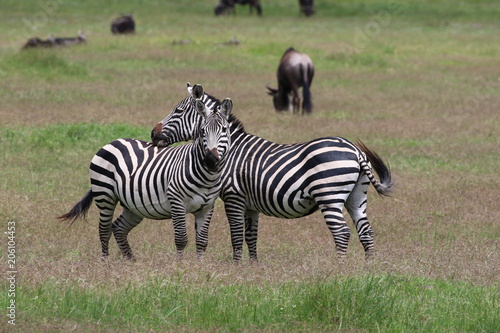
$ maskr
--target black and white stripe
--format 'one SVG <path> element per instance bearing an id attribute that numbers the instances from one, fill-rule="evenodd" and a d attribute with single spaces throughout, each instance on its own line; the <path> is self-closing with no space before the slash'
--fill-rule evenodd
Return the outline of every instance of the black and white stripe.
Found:
<path id="1" fill-rule="evenodd" d="M 163 148 L 176 142 L 185 141 L 181 138 L 187 137 L 192 138 L 192 128 L 189 128 L 190 132 L 186 132 L 187 128 L 177 119 L 181 119 L 184 121 L 191 121 L 195 124 L 198 122 L 199 118 L 195 105 L 195 101 L 199 99 L 204 103 L 208 110 L 214 111 L 221 103 L 219 100 L 212 96 L 205 93 L 201 85 L 197 84 L 193 86 L 188 81 L 187 85 L 187 89 L 190 95 L 184 99 L 174 108 L 170 114 L 158 123 L 152 130 L 151 135 L 153 144 Z M 169 126 L 172 130 L 167 133 L 164 131 L 166 130 L 162 125 L 167 123 L 171 125 Z M 187 114 L 191 117 L 188 119 L 184 118 Z"/>
<path id="2" fill-rule="evenodd" d="M 244 238 L 249 249 L 250 259 L 257 260 L 257 247 L 258 213 L 283 218 L 296 218 L 308 215 L 319 209 L 322 213 L 335 242 L 337 252 L 342 256 L 346 253 L 351 231 L 343 218 L 342 210 L 345 206 L 354 223 L 367 257 L 373 252 L 373 232 L 368 220 L 366 212 L 368 186 L 371 182 L 379 194 L 387 195 L 393 187 L 390 170 L 379 156 L 371 151 L 360 142 L 356 145 L 341 137 L 328 137 L 315 139 L 309 142 L 294 144 L 277 144 L 246 132 L 236 116 L 230 115 L 232 147 L 222 177 L 221 197 L 225 203 L 225 207 L 230 226 L 234 260 L 240 260 Z M 186 109 L 182 112 L 174 110 L 162 124 L 162 133 L 166 141 L 185 141 L 191 139 L 196 129 L 192 125 L 197 116 L 195 112 Z M 375 179 L 371 164 L 380 178 L 380 183 Z"/>
<path id="3" fill-rule="evenodd" d="M 227 98 L 217 110 L 211 112 L 200 100 L 196 100 L 196 109 L 199 119 L 195 125 L 194 142 L 175 147 L 159 148 L 147 142 L 131 139 L 121 139 L 113 141 L 100 149 L 91 161 L 90 170 L 91 188 L 78 204 L 68 213 L 59 218 L 72 222 L 78 217 L 86 215 L 93 198 L 100 213 L 99 232 L 103 256 L 107 256 L 109 240 L 112 232 L 123 255 L 129 258 L 133 257 L 127 238 L 129 232 L 145 218 L 156 219 L 173 219 L 177 252 L 181 256 L 187 242 L 185 215 L 192 212 L 195 216 L 196 236 L 196 247 L 199 254 L 205 251 L 208 241 L 208 228 L 214 204 L 221 187 L 221 172 L 227 159 L 231 140 L 228 119 L 233 103 Z M 123 207 L 123 213 L 113 222 L 113 214 L 118 201 Z"/>

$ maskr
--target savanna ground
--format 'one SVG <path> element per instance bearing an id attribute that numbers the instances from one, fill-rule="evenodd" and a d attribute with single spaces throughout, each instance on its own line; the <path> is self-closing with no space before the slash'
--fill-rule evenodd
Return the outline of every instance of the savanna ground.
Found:
<path id="1" fill-rule="evenodd" d="M 0 13 L 0 126 L 1 167 L 0 218 L 3 228 L 0 254 L 3 273 L 1 331 L 36 332 L 73 331 L 175 331 L 474 332 L 500 332 L 499 294 L 500 185 L 498 178 L 500 118 L 500 8 L 496 1 L 317 1 L 317 14 L 310 18 L 299 17 L 297 0 L 262 0 L 264 17 L 249 16 L 246 8 L 238 7 L 236 16 L 214 17 L 212 1 L 72 1 L 68 0 L 24 1 L 3 0 Z M 148 140 L 151 127 L 187 95 L 185 83 L 201 83 L 208 92 L 220 98 L 231 97 L 235 113 L 249 132 L 282 144 L 332 135 L 361 140 L 388 161 L 398 184 L 392 198 L 381 198 L 370 188 L 368 214 L 375 232 L 377 258 L 367 263 L 354 230 L 346 260 L 342 263 L 336 259 L 333 241 L 320 213 L 292 221 L 261 216 L 259 227 L 259 263 L 250 264 L 246 255 L 241 265 L 232 264 L 229 231 L 222 204 L 218 200 L 210 229 L 209 246 L 204 260 L 196 260 L 192 217 L 188 221 L 190 242 L 184 261 L 176 261 L 171 221 L 144 221 L 128 237 L 138 260 L 132 263 L 121 259 L 113 239 L 110 259 L 101 263 L 96 209 L 92 206 L 88 219 L 70 227 L 54 218 L 70 209 L 89 187 L 88 164 L 99 147 L 120 136 Z M 310 55 L 317 69 L 312 88 L 315 110 L 309 118 L 275 113 L 264 85 L 276 86 L 275 71 L 280 57 L 289 45 Z M 82 29 L 88 38 L 88 44 L 70 48 L 19 51 L 28 37 L 74 36 Z M 138 32 L 132 36 L 112 36 L 108 24 L 121 12 L 135 14 Z M 8 323 L 9 305 L 15 300 L 15 326 Z M 222 44 L 234 37 L 241 42 L 236 47 Z"/>

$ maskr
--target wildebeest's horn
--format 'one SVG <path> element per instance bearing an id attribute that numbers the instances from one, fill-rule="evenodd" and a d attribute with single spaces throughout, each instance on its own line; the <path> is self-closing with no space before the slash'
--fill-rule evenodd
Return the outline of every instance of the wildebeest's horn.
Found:
<path id="1" fill-rule="evenodd" d="M 278 89 L 271 88 L 268 84 L 266 84 L 266 88 L 270 91 L 268 93 L 271 95 L 276 94 L 278 91 Z"/>

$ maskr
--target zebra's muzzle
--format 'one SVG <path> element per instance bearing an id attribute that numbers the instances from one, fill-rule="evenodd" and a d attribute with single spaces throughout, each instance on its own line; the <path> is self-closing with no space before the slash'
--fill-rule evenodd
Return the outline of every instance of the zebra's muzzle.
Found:
<path id="1" fill-rule="evenodd" d="M 170 145 L 173 143 L 171 139 L 163 134 L 162 133 L 154 135 L 154 133 L 153 132 L 151 136 L 153 145 L 156 146 L 160 147 L 160 148 L 169 146 Z"/>
<path id="2" fill-rule="evenodd" d="M 155 138 L 153 141 L 153 145 L 155 145 L 159 147 L 159 148 L 168 147 L 170 144 L 170 140 L 168 139 L 161 139 Z"/>
<path id="3" fill-rule="evenodd" d="M 162 132 L 162 128 L 163 124 L 160 122 L 154 127 L 151 133 L 151 137 L 153 145 L 155 146 L 162 147 L 166 147 L 173 143 L 172 140 L 163 133 Z"/>
<path id="4" fill-rule="evenodd" d="M 220 159 L 217 149 L 218 148 L 214 148 L 212 149 L 207 149 L 205 152 L 205 156 L 204 161 L 209 171 L 213 172 L 217 171 L 217 167 L 219 163 Z"/>

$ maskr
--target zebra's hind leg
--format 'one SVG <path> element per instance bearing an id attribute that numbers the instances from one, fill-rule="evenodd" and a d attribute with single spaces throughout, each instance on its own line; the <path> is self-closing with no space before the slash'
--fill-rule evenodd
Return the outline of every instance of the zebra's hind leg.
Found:
<path id="1" fill-rule="evenodd" d="M 106 259 L 109 255 L 109 242 L 112 232 L 112 223 L 114 212 L 116 206 L 116 202 L 108 201 L 109 198 L 104 199 L 100 198 L 96 198 L 95 203 L 99 210 L 99 220 L 100 218 L 99 227 L 99 236 L 101 244 L 102 250 L 102 257 Z"/>
<path id="2" fill-rule="evenodd" d="M 235 201 L 225 200 L 225 208 L 230 228 L 232 248 L 233 248 L 233 261 L 237 263 L 240 262 L 242 257 L 243 241 L 245 229 L 245 203 L 234 200 Z"/>
<path id="3" fill-rule="evenodd" d="M 259 212 L 253 211 L 247 211 L 245 214 L 245 241 L 248 247 L 250 261 L 256 262 L 258 261 L 257 252 L 258 225 Z"/>
<path id="4" fill-rule="evenodd" d="M 368 260 L 372 256 L 374 251 L 374 236 L 373 231 L 368 219 L 366 211 L 367 201 L 367 193 L 370 182 L 366 176 L 363 176 L 358 182 L 347 199 L 345 206 L 354 223 L 357 230 L 360 241 L 365 251 L 365 255 Z"/>
<path id="5" fill-rule="evenodd" d="M 327 225 L 329 229 L 333 236 L 338 256 L 341 260 L 344 258 L 346 253 L 350 237 L 350 230 L 343 216 L 342 211 L 344 205 L 343 201 L 332 204 L 319 204 L 319 207 L 325 219 Z"/>
<path id="6" fill-rule="evenodd" d="M 195 214 L 196 243 L 196 250 L 198 257 L 202 257 L 205 252 L 208 245 L 208 234 L 209 226 L 214 209 L 214 205 L 210 207 L 208 207 L 199 213 Z"/>
<path id="7" fill-rule="evenodd" d="M 136 215 L 126 208 L 125 207 L 123 213 L 113 222 L 112 227 L 113 233 L 116 240 L 123 256 L 128 259 L 134 259 L 133 254 L 127 239 L 129 232 L 143 220 L 143 218 Z"/>

